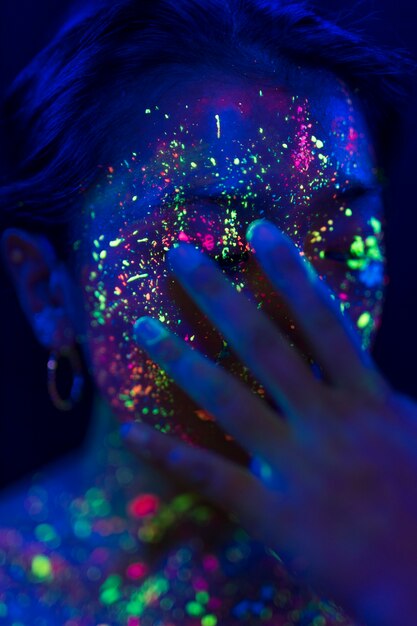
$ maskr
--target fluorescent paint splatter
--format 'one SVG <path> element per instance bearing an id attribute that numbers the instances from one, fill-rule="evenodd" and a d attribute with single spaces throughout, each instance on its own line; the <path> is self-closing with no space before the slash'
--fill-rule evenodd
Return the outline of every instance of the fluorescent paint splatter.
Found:
<path id="1" fill-rule="evenodd" d="M 215 116 L 216 122 L 217 134 L 217 138 L 220 139 L 221 135 L 221 125 L 220 116 L 216 114 Z"/>
<path id="2" fill-rule="evenodd" d="M 343 195 L 362 176 L 367 184 L 373 170 L 363 124 L 347 92 L 331 83 L 332 106 L 320 115 L 311 99 L 294 93 L 290 96 L 262 84 L 237 88 L 208 85 L 200 98 L 184 89 L 158 108 L 141 109 L 136 149 L 100 169 L 103 179 L 88 195 L 73 238 L 80 279 L 85 295 L 88 346 L 97 387 L 120 420 L 144 420 L 162 432 L 238 456 L 240 450 L 209 415 L 180 395 L 170 379 L 132 341 L 132 325 L 139 315 L 149 315 L 161 319 L 181 337 L 231 371 L 261 396 L 266 392 L 236 361 L 224 340 L 198 311 L 181 306 L 181 296 L 166 265 L 166 251 L 180 241 L 189 242 L 210 253 L 244 295 L 255 300 L 292 337 L 298 326 L 282 318 L 279 300 L 257 269 L 245 239 L 245 230 L 255 218 L 268 217 L 290 236 L 335 293 L 345 312 L 356 323 L 364 348 L 369 346 L 380 319 L 384 282 L 383 233 L 380 204 L 366 197 L 354 203 Z M 278 557 L 250 539 L 246 533 L 192 493 L 163 495 L 156 484 L 149 486 L 114 431 L 104 440 L 102 465 L 92 464 L 86 485 L 74 480 L 73 490 L 35 485 L 28 489 L 14 523 L 0 529 L 1 587 L 0 614 L 9 624 L 54 623 L 70 626 L 121 625 L 126 626 L 216 626 L 220 624 L 307 623 L 346 626 L 351 623 L 336 608 L 290 582 Z"/>

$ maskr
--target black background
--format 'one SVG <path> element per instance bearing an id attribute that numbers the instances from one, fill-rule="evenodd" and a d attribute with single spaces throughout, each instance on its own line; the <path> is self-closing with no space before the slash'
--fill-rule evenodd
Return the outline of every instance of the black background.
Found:
<path id="1" fill-rule="evenodd" d="M 46 353 L 36 343 L 19 307 L 12 288 L 4 271 L 0 269 L 0 489 L 80 445 L 88 427 L 88 400 L 75 411 L 64 413 L 52 408 L 46 390 Z M 391 182 L 386 194 L 386 207 L 388 219 L 387 250 L 390 285 L 388 289 L 382 326 L 374 350 L 374 358 L 391 383 L 399 390 L 417 398 L 417 325 L 416 321 L 417 283 L 417 202 L 416 198 L 417 170 L 417 94 L 404 103 L 404 125 L 399 149 L 389 176 Z M 0 97 L 13 78 L 48 41 L 67 14 L 71 3 L 66 0 L 2 0 L 0 7 Z M 409 50 L 417 59 L 417 3 L 404 0 L 365 0 L 354 5 L 336 0 L 321 0 L 314 3 L 343 25 L 353 25 L 377 43 Z M 8 156 L 0 150 L 0 166 Z"/>

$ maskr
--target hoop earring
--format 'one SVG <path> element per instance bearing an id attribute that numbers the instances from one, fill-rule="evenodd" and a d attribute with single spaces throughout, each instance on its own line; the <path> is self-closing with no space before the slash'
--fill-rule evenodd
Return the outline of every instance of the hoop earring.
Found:
<path id="1" fill-rule="evenodd" d="M 84 377 L 82 371 L 82 366 L 80 357 L 75 345 L 68 347 L 64 347 L 57 351 L 52 351 L 49 356 L 47 363 L 47 385 L 49 396 L 53 404 L 58 410 L 65 411 L 70 411 L 80 400 L 84 384 Z M 69 396 L 68 398 L 62 398 L 58 392 L 57 383 L 57 371 L 60 358 L 67 358 L 71 366 L 72 370 L 73 380 Z"/>

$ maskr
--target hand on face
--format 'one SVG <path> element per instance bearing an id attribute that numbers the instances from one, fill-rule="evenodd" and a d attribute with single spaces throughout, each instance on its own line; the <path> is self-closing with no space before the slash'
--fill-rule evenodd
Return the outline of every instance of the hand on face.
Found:
<path id="1" fill-rule="evenodd" d="M 384 277 L 381 247 L 381 201 L 375 183 L 372 149 L 361 113 L 339 81 L 319 79 L 305 86 L 302 75 L 297 87 L 278 88 L 235 83 L 201 81 L 176 90 L 155 107 L 144 109 L 139 126 L 138 149 L 106 170 L 100 185 L 89 197 L 78 233 L 77 257 L 82 260 L 81 277 L 87 308 L 87 343 L 96 384 L 121 421 L 145 421 L 164 431 L 243 461 L 243 452 L 213 420 L 212 415 L 192 400 L 132 340 L 131 326 L 136 318 L 145 314 L 159 319 L 191 345 L 222 365 L 261 395 L 265 390 L 230 349 L 226 340 L 167 271 L 166 250 L 181 242 L 191 242 L 215 259 L 240 290 L 286 331 L 299 350 L 310 355 L 281 297 L 260 272 L 245 242 L 245 231 L 253 220 L 266 216 L 291 237 L 323 276 L 360 332 L 363 345 L 368 347 L 379 322 Z"/>
<path id="2" fill-rule="evenodd" d="M 126 437 L 133 449 L 162 466 L 237 518 L 244 527 L 280 554 L 294 571 L 370 624 L 414 624 L 416 615 L 413 597 L 413 573 L 417 559 L 414 537 L 417 520 L 417 498 L 414 494 L 417 474 L 417 405 L 392 391 L 362 347 L 348 319 L 342 315 L 331 294 L 288 237 L 267 221 L 259 221 L 250 227 L 250 240 L 262 269 L 285 300 L 321 369 L 315 376 L 302 354 L 288 343 L 280 328 L 233 286 L 206 256 L 185 243 L 169 252 L 170 264 L 185 290 L 229 342 L 232 349 L 262 383 L 272 401 L 267 404 L 239 380 L 194 349 L 158 321 L 142 316 L 135 325 L 136 340 L 197 404 L 210 412 L 226 431 L 232 434 L 254 459 L 247 469 L 208 451 L 185 445 L 140 424 L 133 424 Z"/>

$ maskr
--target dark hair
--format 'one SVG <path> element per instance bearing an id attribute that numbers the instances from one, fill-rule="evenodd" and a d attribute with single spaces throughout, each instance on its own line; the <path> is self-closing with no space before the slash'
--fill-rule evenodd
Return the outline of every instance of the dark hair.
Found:
<path id="1" fill-rule="evenodd" d="M 158 74 L 165 75 L 170 67 L 172 77 L 197 67 L 213 68 L 218 67 L 241 74 L 253 73 L 253 58 L 257 59 L 257 70 L 269 75 L 280 61 L 329 70 L 344 80 L 354 90 L 358 90 L 370 123 L 379 150 L 387 141 L 388 120 L 402 91 L 403 61 L 399 53 L 374 48 L 358 35 L 346 31 L 317 14 L 303 2 L 255 0 L 113 0 L 99 3 L 86 12 L 77 14 L 65 24 L 53 40 L 16 79 L 8 92 L 3 108 L 3 125 L 10 168 L 0 192 L 2 226 L 15 225 L 43 232 L 50 237 L 64 258 L 70 250 L 67 240 L 68 225 L 79 204 L 82 190 L 89 187 L 97 174 L 97 165 L 109 159 L 111 139 L 132 110 L 132 102 L 128 95 L 136 78 L 155 92 Z"/>

